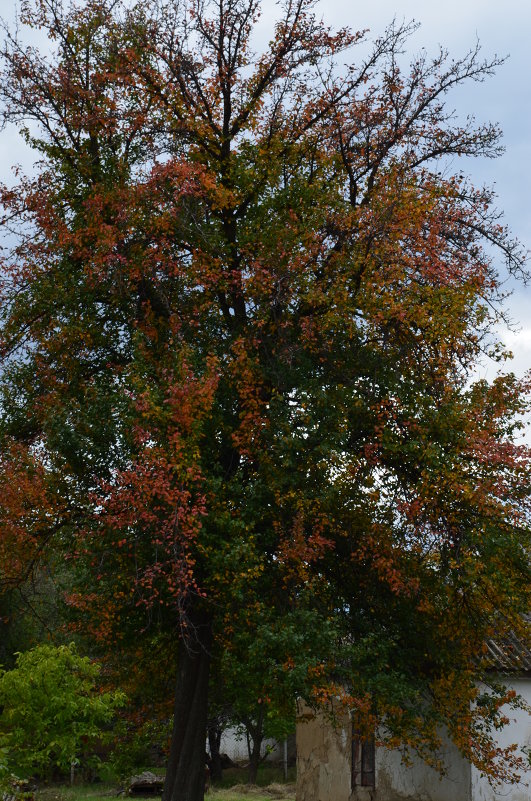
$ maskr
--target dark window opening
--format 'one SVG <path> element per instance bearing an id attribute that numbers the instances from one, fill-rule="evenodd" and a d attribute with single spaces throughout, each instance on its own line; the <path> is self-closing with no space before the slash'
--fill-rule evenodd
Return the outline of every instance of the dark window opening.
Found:
<path id="1" fill-rule="evenodd" d="M 359 731 L 356 729 L 355 724 L 352 724 L 352 741 L 351 764 L 351 785 L 353 790 L 356 786 L 369 787 L 375 787 L 375 744 L 374 737 L 362 737 Z"/>

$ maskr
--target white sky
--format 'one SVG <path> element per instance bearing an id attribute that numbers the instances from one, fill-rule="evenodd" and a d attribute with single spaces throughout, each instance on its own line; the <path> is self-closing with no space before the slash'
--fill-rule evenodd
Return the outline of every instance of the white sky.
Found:
<path id="1" fill-rule="evenodd" d="M 465 161 L 459 168 L 470 174 L 475 182 L 494 185 L 498 194 L 500 208 L 504 209 L 507 222 L 526 247 L 531 247 L 531 217 L 530 213 L 531 161 L 529 154 L 531 138 L 531 4 L 526 0 L 457 0 L 378 0 L 358 2 L 335 0 L 319 0 L 316 13 L 333 27 L 348 26 L 356 30 L 370 28 L 370 36 L 378 36 L 393 19 L 420 22 L 421 27 L 409 42 L 412 56 L 423 47 L 430 53 L 435 53 L 439 44 L 448 49 L 451 55 L 460 56 L 479 39 L 486 57 L 495 55 L 509 56 L 507 63 L 500 68 L 496 76 L 483 84 L 471 84 L 454 95 L 454 105 L 461 114 L 472 113 L 481 121 L 498 121 L 504 131 L 505 154 L 498 160 Z M 518 334 L 505 333 L 502 338 L 516 355 L 512 367 L 519 375 L 531 366 L 531 289 L 518 288 L 508 302 L 508 307 L 521 329 Z M 0 134 L 0 180 L 9 181 L 10 166 L 17 162 L 28 168 L 31 164 L 31 158 L 13 131 L 7 130 Z M 261 25 L 266 38 L 277 12 L 273 0 L 265 0 Z M 0 16 L 8 20 L 13 19 L 15 0 L 0 0 Z"/>

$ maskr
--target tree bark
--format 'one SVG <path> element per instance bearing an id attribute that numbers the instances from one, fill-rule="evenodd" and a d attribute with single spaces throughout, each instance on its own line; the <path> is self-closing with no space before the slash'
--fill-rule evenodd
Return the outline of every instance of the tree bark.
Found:
<path id="1" fill-rule="evenodd" d="M 248 780 L 249 784 L 256 784 L 258 771 L 261 760 L 261 753 L 262 737 L 255 739 L 253 737 L 253 744 L 250 759 L 248 773 Z"/>
<path id="2" fill-rule="evenodd" d="M 205 746 L 206 738 L 208 690 L 212 636 L 212 626 L 209 618 L 197 614 L 189 616 L 190 620 L 189 635 L 181 640 L 179 647 L 174 709 L 174 722 L 162 801 L 203 801 L 205 789 Z"/>
<path id="3" fill-rule="evenodd" d="M 261 760 L 261 748 L 264 737 L 264 730 L 263 726 L 264 720 L 264 716 L 262 708 L 260 709 L 256 723 L 252 724 L 248 720 L 246 723 L 247 733 L 253 742 L 251 747 L 248 739 L 249 758 L 248 779 L 249 784 L 256 784 L 258 771 Z"/>
<path id="4" fill-rule="evenodd" d="M 220 748 L 222 729 L 220 725 L 213 724 L 208 727 L 208 736 L 210 752 L 210 773 L 212 781 L 218 781 L 222 779 L 222 768 Z"/>

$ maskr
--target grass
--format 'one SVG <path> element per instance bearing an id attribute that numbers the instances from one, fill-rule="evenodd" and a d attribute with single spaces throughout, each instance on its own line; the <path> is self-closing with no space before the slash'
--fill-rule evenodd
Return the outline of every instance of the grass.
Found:
<path id="1" fill-rule="evenodd" d="M 238 767 L 224 770 L 223 780 L 220 786 L 210 787 L 205 797 L 205 801 L 295 801 L 295 768 L 288 769 L 288 784 L 284 784 L 282 768 L 274 765 L 262 765 L 259 770 L 257 786 L 247 785 L 247 769 Z M 116 783 L 101 782 L 92 784 L 76 784 L 72 786 L 65 784 L 45 786 L 39 789 L 36 795 L 36 801 L 109 801 L 116 798 L 119 789 Z M 150 801 L 159 801 L 159 796 L 144 797 Z"/>
<path id="2" fill-rule="evenodd" d="M 251 786 L 242 784 L 229 788 L 211 788 L 206 792 L 205 801 L 295 801 L 295 786 L 274 783 L 266 787 Z M 36 801 L 108 801 L 116 796 L 117 790 L 116 785 L 96 784 L 98 785 L 76 785 L 72 787 L 64 785 L 56 785 L 43 788 L 39 790 L 36 796 Z M 149 796 L 151 800 L 158 801 L 158 796 Z"/>
<path id="3" fill-rule="evenodd" d="M 281 785 L 285 783 L 282 766 L 273 764 L 263 764 L 259 767 L 256 785 L 259 787 L 266 787 L 273 784 L 277 784 Z M 247 785 L 248 769 L 245 767 L 237 767 L 223 769 L 223 780 L 215 785 L 218 788 L 230 788 L 236 785 Z M 296 780 L 296 768 L 293 766 L 288 768 L 287 781 L 288 784 L 294 784 Z"/>
<path id="4" fill-rule="evenodd" d="M 231 788 L 211 788 L 205 796 L 205 801 L 294 801 L 295 797 L 295 785 L 283 785 L 274 783 L 265 787 L 243 785 L 237 785 Z"/>
<path id="5" fill-rule="evenodd" d="M 58 785 L 50 785 L 39 788 L 36 794 L 36 801 L 109 801 L 110 798 L 116 797 L 117 792 L 117 788 L 116 784 L 102 783 L 84 784 L 76 784 L 72 786 L 64 784 Z"/>

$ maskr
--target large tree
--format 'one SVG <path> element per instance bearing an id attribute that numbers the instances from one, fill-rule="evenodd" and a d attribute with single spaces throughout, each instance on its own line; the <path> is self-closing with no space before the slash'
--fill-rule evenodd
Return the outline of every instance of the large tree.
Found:
<path id="1" fill-rule="evenodd" d="M 49 32 L 51 49 L 43 55 L 7 31 L 0 88 L 6 121 L 17 124 L 40 158 L 33 175 L 2 191 L 4 221 L 14 245 L 4 258 L 1 308 L 3 481 L 25 464 L 38 479 L 30 493 L 42 493 L 36 514 L 15 494 L 3 508 L 2 536 L 13 537 L 23 566 L 54 547 L 70 555 L 78 579 L 67 600 L 100 640 L 117 647 L 158 627 L 178 643 L 174 727 L 164 801 L 195 801 L 201 798 L 210 663 L 241 664 L 244 643 L 263 638 L 268 682 L 276 691 L 259 702 L 281 705 L 297 692 L 316 704 L 340 695 L 367 728 L 385 719 L 384 740 L 411 745 L 429 758 L 442 722 L 465 755 L 494 776 L 511 774 L 517 765 L 508 753 L 494 763 L 489 729 L 501 723 L 505 690 L 494 685 L 488 698 L 473 706 L 477 677 L 490 684 L 483 649 L 487 637 L 523 632 L 522 613 L 529 608 L 528 452 L 515 442 L 516 414 L 525 409 L 527 387 L 508 375 L 489 383 L 473 379 L 477 358 L 497 348 L 490 332 L 497 321 L 501 264 L 513 275 L 523 271 L 520 250 L 500 224 L 490 193 L 451 171 L 448 157 L 497 155 L 500 135 L 495 125 L 457 122 L 444 106 L 447 92 L 464 81 L 481 81 L 497 67 L 473 50 L 460 59 L 418 57 L 404 73 L 399 66 L 410 26 L 393 26 L 356 60 L 361 34 L 331 31 L 313 16 L 309 0 L 286 0 L 265 54 L 255 56 L 249 42 L 260 11 L 256 0 L 170 2 L 98 0 L 64 6 L 59 0 L 25 2 L 20 21 Z M 255 648 L 248 669 L 260 668 Z"/>

